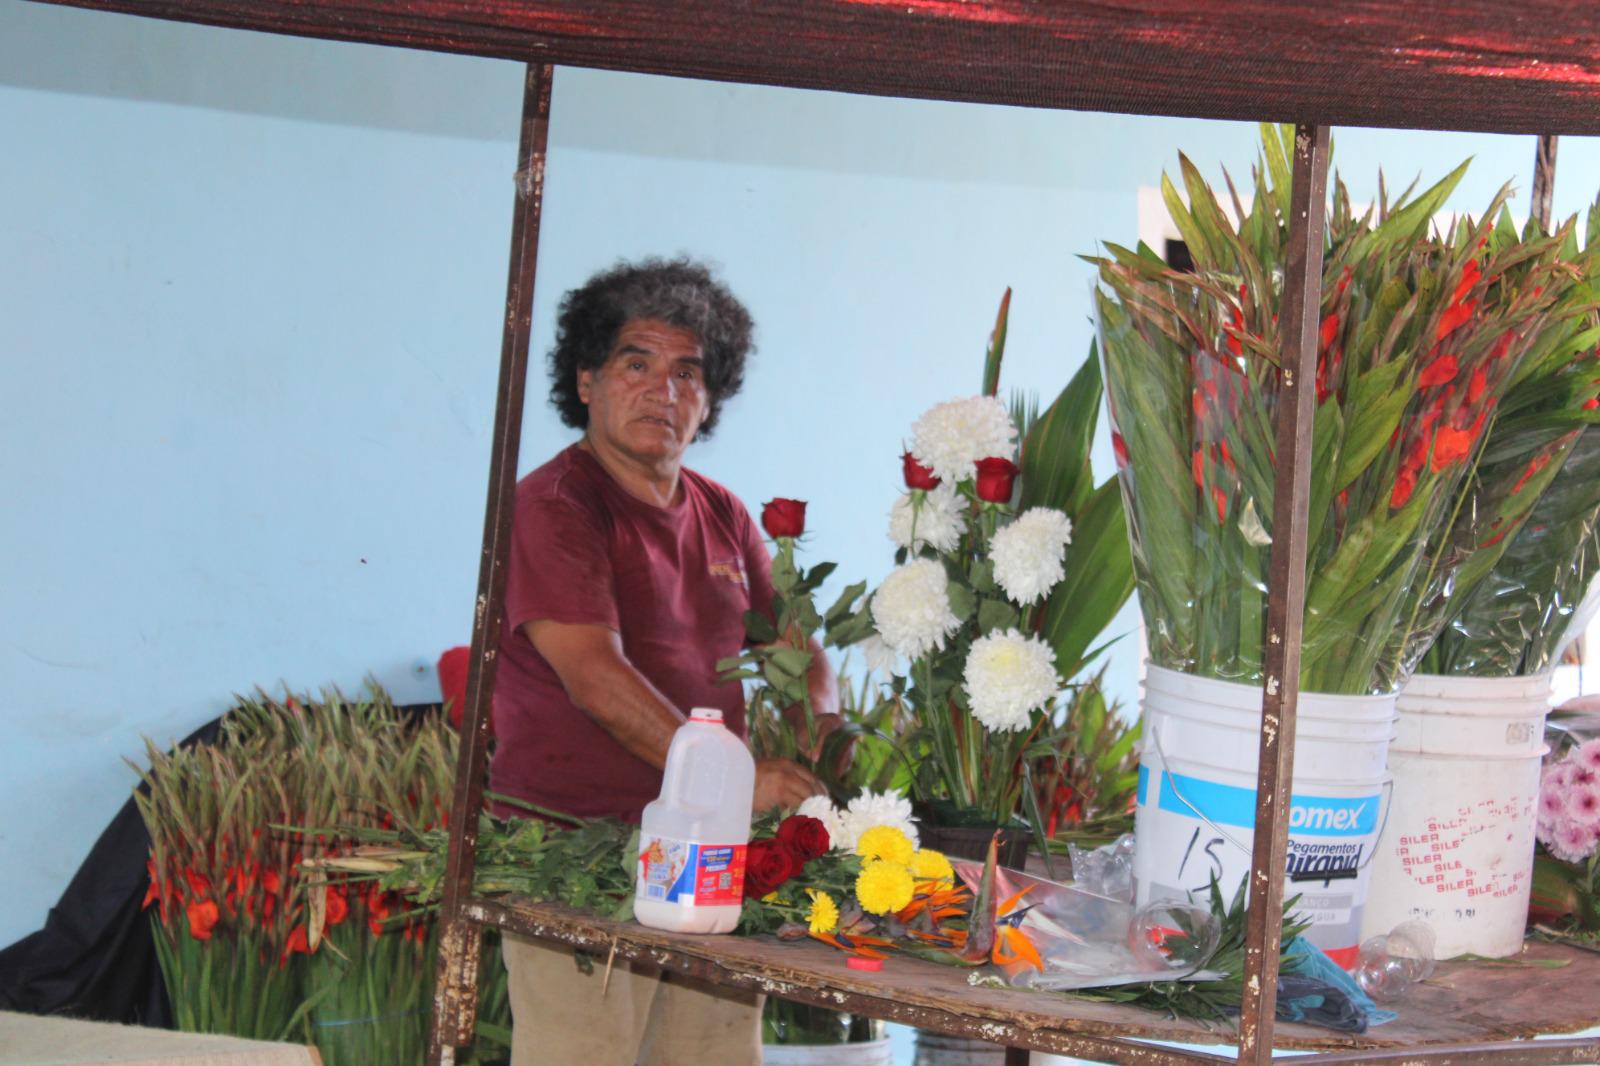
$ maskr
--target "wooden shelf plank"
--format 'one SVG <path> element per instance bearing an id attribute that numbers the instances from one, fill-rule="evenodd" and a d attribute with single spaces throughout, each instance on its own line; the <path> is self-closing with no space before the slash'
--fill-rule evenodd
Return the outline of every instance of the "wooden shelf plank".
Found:
<path id="1" fill-rule="evenodd" d="M 76 6 L 240 28 L 580 66 L 860 93 L 1125 113 L 1346 125 L 1558 134 L 1600 134 L 1600 5 L 1551 0 L 1417 0 L 1343 0 L 1339 3 L 1278 3 L 1271 0 L 1129 0 L 1111 5 L 1037 0 L 745 0 L 492 0 L 55 0 Z"/>
<path id="2" fill-rule="evenodd" d="M 1036 1050 L 1133 1062 L 1233 1061 L 1229 1052 L 1208 1058 L 1129 1042 L 1142 1039 L 1199 1044 L 1233 1043 L 1233 1030 L 1164 1016 L 1138 1008 L 1043 993 L 969 986 L 967 971 L 907 957 L 892 957 L 877 974 L 847 969 L 842 953 L 813 942 L 781 943 L 771 938 L 713 937 L 666 933 L 630 923 L 617 923 L 558 905 L 506 899 L 470 901 L 465 908 L 466 917 L 516 933 L 586 948 L 602 967 L 614 947 L 618 958 L 637 960 L 715 981 L 957 1035 Z M 1445 1047 L 1473 1048 L 1490 1041 L 1527 1040 L 1539 1034 L 1573 1033 L 1600 1024 L 1600 998 L 1590 994 L 1550 995 L 1551 985 L 1590 990 L 1600 987 L 1600 955 L 1549 944 L 1532 943 L 1514 964 L 1444 963 L 1433 979 L 1414 990 L 1399 1007 L 1400 1019 L 1360 1035 L 1295 1024 L 1277 1025 L 1275 1044 L 1279 1049 L 1407 1054 Z M 1600 1036 L 1572 1044 L 1527 1047 L 1547 1057 L 1527 1061 L 1600 1061 Z M 1504 1050 L 1497 1061 L 1511 1061 Z"/>

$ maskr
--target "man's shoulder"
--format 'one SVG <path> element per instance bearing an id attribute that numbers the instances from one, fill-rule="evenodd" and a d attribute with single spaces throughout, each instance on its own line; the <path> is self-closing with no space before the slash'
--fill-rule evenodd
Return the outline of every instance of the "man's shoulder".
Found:
<path id="1" fill-rule="evenodd" d="M 522 477 L 518 482 L 516 492 L 518 509 L 566 506 L 588 514 L 600 515 L 605 510 L 600 505 L 600 487 L 591 464 L 583 462 L 582 450 L 575 445 L 564 449 L 543 464 Z"/>
<path id="2" fill-rule="evenodd" d="M 743 503 L 730 489 L 713 479 L 684 466 L 680 474 L 687 491 L 696 494 L 701 501 L 717 513 L 735 519 L 741 518 L 749 513 Z"/>

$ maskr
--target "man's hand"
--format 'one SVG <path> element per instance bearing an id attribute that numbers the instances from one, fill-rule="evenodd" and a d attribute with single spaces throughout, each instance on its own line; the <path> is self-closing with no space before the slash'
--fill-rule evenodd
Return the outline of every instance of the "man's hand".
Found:
<path id="1" fill-rule="evenodd" d="M 813 775 L 791 760 L 774 758 L 756 760 L 756 771 L 752 807 L 754 813 L 761 814 L 775 807 L 795 807 L 809 797 L 826 791 Z"/>

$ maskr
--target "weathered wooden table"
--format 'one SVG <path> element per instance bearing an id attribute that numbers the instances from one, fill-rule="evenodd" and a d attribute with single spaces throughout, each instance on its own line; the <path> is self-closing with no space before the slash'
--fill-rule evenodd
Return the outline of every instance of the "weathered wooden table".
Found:
<path id="1" fill-rule="evenodd" d="M 726 985 L 1007 1046 L 1127 1063 L 1234 1062 L 1232 1054 L 1200 1057 L 1142 1041 L 1233 1045 L 1238 1036 L 1230 1027 L 1168 1017 L 1140 1008 L 1057 994 L 969 985 L 967 970 L 904 956 L 891 956 L 878 973 L 848 969 L 842 952 L 813 941 L 780 942 L 773 938 L 675 934 L 607 920 L 559 905 L 509 899 L 467 902 L 467 916 L 484 925 L 585 949 L 601 968 L 611 959 L 641 962 Z M 1414 1061 L 1417 1052 L 1450 1053 L 1450 1061 L 1516 1062 L 1521 1051 L 1542 1053 L 1542 1061 L 1600 1062 L 1600 1037 L 1523 1049 L 1485 1044 L 1584 1030 L 1600 1019 L 1600 954 L 1531 941 L 1522 957 L 1504 962 L 1450 962 L 1396 1005 L 1400 1018 L 1359 1036 L 1301 1024 L 1279 1023 L 1274 1034 L 1277 1048 L 1346 1053 L 1320 1062 Z"/>

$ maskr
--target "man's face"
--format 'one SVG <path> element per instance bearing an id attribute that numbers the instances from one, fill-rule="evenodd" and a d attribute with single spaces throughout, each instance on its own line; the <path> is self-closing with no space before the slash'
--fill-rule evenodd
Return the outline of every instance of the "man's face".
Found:
<path id="1" fill-rule="evenodd" d="M 579 397 L 589 408 L 588 436 L 596 446 L 617 451 L 652 465 L 678 461 L 710 412 L 699 340 L 693 333 L 659 320 L 629 320 L 619 331 L 607 361 L 596 371 L 579 370 L 577 380 Z"/>

